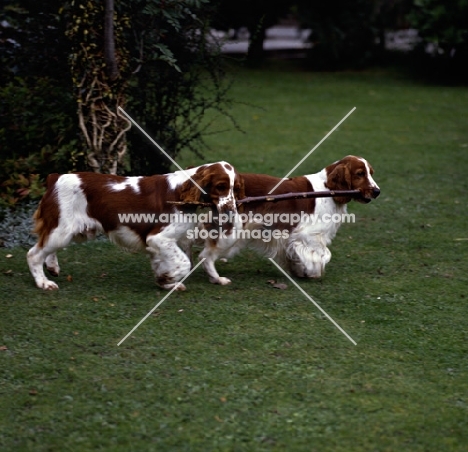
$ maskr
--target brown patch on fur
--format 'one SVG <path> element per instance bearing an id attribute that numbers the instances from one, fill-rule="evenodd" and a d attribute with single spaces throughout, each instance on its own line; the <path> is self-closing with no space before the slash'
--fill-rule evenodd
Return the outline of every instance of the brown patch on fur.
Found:
<path id="1" fill-rule="evenodd" d="M 45 194 L 41 200 L 39 205 L 33 216 L 35 224 L 32 232 L 39 236 L 38 242 L 38 246 L 42 248 L 45 244 L 50 232 L 58 226 L 59 216 L 59 208 L 55 191 L 55 185 L 61 174 L 54 173 L 47 176 L 46 185 L 47 189 Z"/>
<path id="2" fill-rule="evenodd" d="M 158 284 L 162 286 L 174 283 L 174 279 L 170 277 L 168 273 L 163 273 L 165 274 L 158 275 L 158 277 L 156 279 Z"/>
<path id="3" fill-rule="evenodd" d="M 48 175 L 46 181 L 46 187 L 49 188 L 54 186 L 60 176 L 60 174 L 58 173 L 52 173 Z"/>
<path id="4" fill-rule="evenodd" d="M 244 199 L 246 196 L 245 187 L 245 183 L 243 175 L 236 172 L 236 175 L 234 187 L 234 192 L 236 200 Z M 238 212 L 240 213 L 244 211 L 244 205 L 242 205 L 238 208 Z"/>
<path id="5" fill-rule="evenodd" d="M 145 222 L 120 224 L 118 213 L 148 214 L 153 213 L 160 215 L 173 213 L 173 206 L 165 201 L 179 201 L 178 190 L 171 190 L 164 175 L 157 175 L 140 178 L 138 186 L 139 192 L 128 186 L 118 191 L 112 189 L 113 185 L 125 182 L 127 178 L 121 176 L 89 173 L 79 173 L 82 189 L 87 199 L 89 216 L 99 221 L 106 233 L 117 230 L 120 225 L 127 226 L 140 237 L 142 244 L 144 244 L 149 233 L 157 233 L 168 224 Z"/>

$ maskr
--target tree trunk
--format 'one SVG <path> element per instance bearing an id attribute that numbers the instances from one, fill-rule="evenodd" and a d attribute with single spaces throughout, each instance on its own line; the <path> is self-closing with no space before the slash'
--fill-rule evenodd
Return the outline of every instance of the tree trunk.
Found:
<path id="1" fill-rule="evenodd" d="M 107 75 L 111 80 L 115 80 L 119 75 L 118 64 L 117 64 L 115 48 L 114 25 L 114 0 L 105 0 L 104 30 L 104 57 L 106 64 L 106 69 Z"/>

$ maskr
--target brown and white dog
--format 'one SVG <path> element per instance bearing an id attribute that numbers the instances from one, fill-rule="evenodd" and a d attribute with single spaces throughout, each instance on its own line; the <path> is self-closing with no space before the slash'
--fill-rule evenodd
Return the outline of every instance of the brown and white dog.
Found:
<path id="1" fill-rule="evenodd" d="M 225 162 L 218 162 L 168 174 L 145 177 L 125 177 L 92 173 L 52 174 L 47 178 L 47 190 L 35 214 L 35 231 L 39 237 L 37 244 L 29 250 L 26 258 L 37 287 L 52 290 L 59 287 L 45 276 L 43 267 L 44 262 L 51 275 L 59 275 L 59 267 L 56 251 L 68 245 L 72 240 L 81 241 L 94 237 L 97 232 L 105 232 L 111 241 L 125 249 L 133 251 L 146 249 L 150 256 L 153 270 L 159 285 L 167 290 L 176 287 L 180 290 L 186 289 L 179 281 L 190 272 L 191 264 L 190 259 L 180 246 L 184 247 L 187 231 L 199 224 L 195 218 L 192 222 L 161 222 L 162 214 L 193 211 L 193 207 L 177 208 L 166 201 L 207 201 L 212 203 L 216 213 L 236 212 L 236 200 L 244 196 L 242 179 L 231 165 Z M 130 221 L 122 223 L 122 215 L 134 215 Z M 202 193 L 190 179 L 191 177 L 207 194 Z"/>
<path id="2" fill-rule="evenodd" d="M 215 240 L 207 240 L 200 256 L 206 259 L 203 265 L 212 283 L 229 284 L 229 279 L 220 277 L 215 267 L 216 260 L 221 257 L 231 257 L 247 246 L 256 250 L 267 257 L 275 258 L 282 265 L 288 267 L 291 273 L 299 277 L 319 278 L 323 275 L 325 267 L 332 257 L 328 247 L 341 225 L 340 220 L 347 211 L 347 204 L 351 201 L 350 197 L 294 199 L 274 202 L 254 202 L 246 204 L 241 215 L 244 219 L 243 230 L 251 234 L 237 233 L 237 239 L 230 248 L 220 248 Z M 373 178 L 373 168 L 364 158 L 353 156 L 349 156 L 337 161 L 315 174 L 290 178 L 284 181 L 272 194 L 285 194 L 293 192 L 300 192 L 330 190 L 361 190 L 361 195 L 356 201 L 363 203 L 368 203 L 380 194 L 380 190 Z M 241 173 L 244 183 L 245 196 L 251 197 L 268 195 L 281 179 L 269 175 Z M 271 233 L 266 235 L 271 240 L 265 240 L 265 232 Z M 276 237 L 271 235 L 272 231 L 277 231 Z M 306 216 L 298 218 L 304 212 Z"/>

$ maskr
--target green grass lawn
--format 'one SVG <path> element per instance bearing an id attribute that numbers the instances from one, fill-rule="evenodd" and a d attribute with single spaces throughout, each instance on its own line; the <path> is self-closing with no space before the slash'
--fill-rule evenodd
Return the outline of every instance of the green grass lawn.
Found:
<path id="1" fill-rule="evenodd" d="M 233 97 L 239 102 L 231 109 L 245 133 L 230 132 L 211 136 L 207 161 L 226 159 L 240 169 L 282 176 L 354 106 L 358 109 L 295 173 L 309 174 L 348 154 L 362 155 L 370 161 L 383 194 L 369 205 L 351 203 L 348 209 L 356 214 L 357 223 L 342 226 L 331 248 L 333 256 L 322 281 L 297 281 L 358 343 L 355 347 L 268 261 L 248 251 L 217 268 L 234 282 L 229 287 L 212 286 L 200 269 L 187 280 L 188 291 L 173 295 L 118 348 L 117 343 L 166 294 L 155 286 L 147 257 L 127 254 L 104 242 L 70 247 L 59 254 L 62 270 L 59 292 L 43 292 L 35 288 L 27 268 L 24 249 L 3 249 L 0 254 L 0 383 L 0 450 L 11 451 L 440 451 L 466 450 L 468 442 L 468 266 L 467 262 L 468 230 L 466 195 L 468 188 L 468 89 L 423 85 L 386 72 L 319 74 L 278 68 L 267 71 L 234 71 Z M 289 285 L 286 290 L 276 290 L 266 282 L 274 278 Z M 198 164 L 202 161 L 188 154 L 179 158 L 182 165 Z M 229 125 L 220 119 L 216 125 L 221 130 Z"/>

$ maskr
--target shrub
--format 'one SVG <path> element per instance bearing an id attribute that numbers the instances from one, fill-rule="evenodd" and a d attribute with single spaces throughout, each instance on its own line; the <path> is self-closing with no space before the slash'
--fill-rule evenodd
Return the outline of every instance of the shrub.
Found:
<path id="1" fill-rule="evenodd" d="M 83 168 L 83 157 L 78 148 L 77 130 L 74 120 L 74 105 L 71 96 L 47 77 L 31 79 L 16 77 L 0 89 L 0 151 L 3 158 L 0 162 L 0 203 L 12 205 L 25 198 L 34 199 L 42 193 L 42 181 L 49 172 L 66 172 Z"/>
<path id="2" fill-rule="evenodd" d="M 430 64 L 431 72 L 440 77 L 455 77 L 462 80 L 466 83 L 466 78 L 468 74 L 466 62 L 468 58 L 468 3 L 464 0 L 416 0 L 409 18 L 413 27 L 417 29 L 422 40 L 420 46 L 417 50 L 419 58 L 424 57 L 422 62 Z M 431 59 L 427 61 L 428 52 Z"/>

